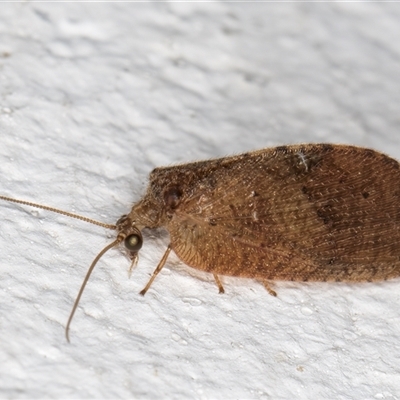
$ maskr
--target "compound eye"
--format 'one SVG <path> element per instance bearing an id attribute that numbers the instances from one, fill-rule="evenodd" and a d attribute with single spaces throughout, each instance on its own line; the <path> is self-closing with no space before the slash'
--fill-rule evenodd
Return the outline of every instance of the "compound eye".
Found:
<path id="1" fill-rule="evenodd" d="M 143 242 L 142 236 L 136 233 L 133 233 L 126 237 L 124 241 L 124 244 L 127 250 L 134 252 L 136 252 L 140 250 L 142 246 Z"/>

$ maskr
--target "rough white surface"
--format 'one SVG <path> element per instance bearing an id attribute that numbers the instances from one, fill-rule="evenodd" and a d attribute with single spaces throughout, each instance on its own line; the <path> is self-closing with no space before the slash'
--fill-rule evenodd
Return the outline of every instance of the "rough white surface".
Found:
<path id="1" fill-rule="evenodd" d="M 400 4 L 386 3 L 152 3 L 19 3 L 0 5 L 0 161 L 1 193 L 54 206 L 114 224 L 144 192 L 147 176 L 153 167 L 231 154 L 283 143 L 304 142 L 350 143 L 375 148 L 400 159 L 399 113 L 400 95 Z M 317 399 L 398 399 L 400 391 L 400 311 L 399 281 L 365 285 L 323 284 L 277 284 L 278 298 L 272 298 L 258 282 L 225 278 L 226 295 L 219 295 L 214 280 L 186 267 L 173 256 L 145 297 L 138 296 L 169 242 L 162 234 L 146 240 L 138 267 L 127 280 L 128 260 L 114 250 L 100 262 L 86 289 L 71 329 L 72 344 L 65 343 L 64 328 L 70 309 L 90 261 L 112 236 L 103 229 L 49 213 L 2 202 L 0 241 L 0 397 L 9 399 L 32 398 Z"/>

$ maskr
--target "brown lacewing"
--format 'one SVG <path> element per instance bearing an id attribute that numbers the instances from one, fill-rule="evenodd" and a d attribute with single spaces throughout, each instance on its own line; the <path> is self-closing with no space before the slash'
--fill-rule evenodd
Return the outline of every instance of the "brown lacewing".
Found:
<path id="1" fill-rule="evenodd" d="M 150 173 L 148 190 L 143 198 L 133 206 L 129 214 L 121 217 L 115 225 L 102 223 L 74 214 L 49 207 L 1 196 L 1 199 L 53 211 L 116 231 L 116 239 L 102 250 L 91 264 L 74 304 L 66 328 L 66 336 L 69 341 L 69 327 L 88 279 L 98 260 L 110 249 L 123 243 L 132 261 L 131 269 L 136 262 L 142 243 L 142 229 L 164 227 L 169 231 L 170 243 L 149 281 L 140 294 L 144 295 L 166 262 L 172 249 L 186 265 L 213 274 L 220 292 L 224 292 L 220 277 L 224 275 L 257 279 L 264 284 L 270 294 L 276 295 L 268 283 L 275 280 L 356 282 L 384 280 L 400 276 L 400 170 L 398 161 L 373 150 L 346 145 L 306 144 L 269 148 L 234 156 L 155 169 Z"/>

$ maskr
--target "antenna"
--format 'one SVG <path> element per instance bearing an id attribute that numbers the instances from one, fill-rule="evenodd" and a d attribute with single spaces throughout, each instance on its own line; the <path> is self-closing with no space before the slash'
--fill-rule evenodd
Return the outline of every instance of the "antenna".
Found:
<path id="1" fill-rule="evenodd" d="M 20 204 L 49 211 L 67 216 L 73 218 L 77 219 L 112 230 L 116 230 L 117 229 L 116 225 L 103 223 L 80 215 L 68 212 L 51 207 L 35 203 L 17 199 L 12 198 L 5 196 L 0 195 L 0 199 L 6 201 Z M 110 249 L 118 244 L 124 239 L 124 235 L 120 235 L 113 242 L 105 247 L 96 257 L 89 268 L 75 301 L 67 323 L 65 331 L 66 337 L 68 342 L 70 342 L 69 333 L 69 328 L 73 317 L 77 308 L 85 287 L 94 268 L 97 263 L 102 256 Z"/>
<path id="2" fill-rule="evenodd" d="M 103 223 L 80 215 L 61 210 L 51 207 L 35 203 L 17 199 L 12 198 L 5 196 L 0 195 L 0 199 L 6 201 L 25 205 L 49 211 L 67 216 L 73 218 L 77 219 L 99 226 L 109 229 L 113 230 L 117 229 L 116 225 Z"/>

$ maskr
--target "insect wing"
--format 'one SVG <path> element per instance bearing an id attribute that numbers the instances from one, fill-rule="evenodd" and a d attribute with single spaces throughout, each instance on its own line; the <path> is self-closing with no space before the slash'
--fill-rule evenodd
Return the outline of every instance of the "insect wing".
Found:
<path id="1" fill-rule="evenodd" d="M 210 168 L 211 173 L 198 181 L 192 191 L 193 195 L 183 199 L 168 225 L 172 247 L 181 259 L 191 266 L 219 274 L 254 277 L 264 279 L 303 280 L 354 280 L 362 274 L 361 280 L 383 279 L 383 275 L 398 274 L 400 213 L 397 207 L 399 192 L 389 187 L 390 182 L 400 182 L 400 176 L 397 162 L 377 152 L 349 146 L 305 145 L 269 149 L 226 159 L 220 168 Z"/>

